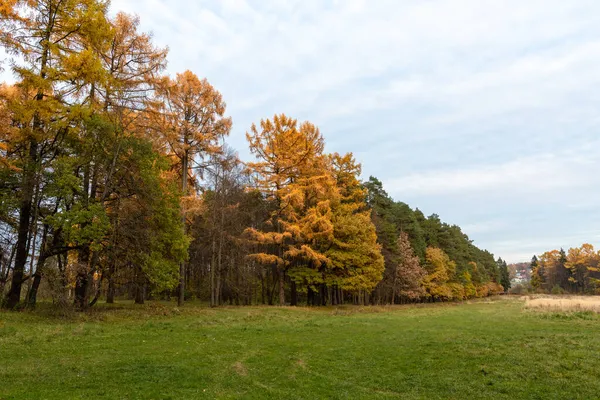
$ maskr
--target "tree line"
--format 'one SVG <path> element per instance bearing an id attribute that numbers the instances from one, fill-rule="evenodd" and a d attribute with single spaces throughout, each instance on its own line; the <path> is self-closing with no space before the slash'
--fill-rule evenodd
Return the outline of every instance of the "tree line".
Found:
<path id="1" fill-rule="evenodd" d="M 0 5 L 0 42 L 4 51 L 12 57 L 1 66 L 12 70 L 17 83 L 0 87 L 0 293 L 4 307 L 34 306 L 41 291 L 58 303 L 86 310 L 101 298 L 110 303 L 127 296 L 142 304 L 147 298 L 176 299 L 180 305 L 191 297 L 219 304 L 354 304 L 458 300 L 498 293 L 506 290 L 503 261 L 476 247 L 458 226 L 442 223 L 437 215 L 428 216 L 390 198 L 376 178 L 360 182 L 361 167 L 352 154 L 327 153 L 323 136 L 316 125 L 279 114 L 251 126 L 246 135 L 254 161 L 243 163 L 224 141 L 232 126 L 222 95 L 207 81 L 186 70 L 173 78 L 164 75 L 168 50 L 154 46 L 151 35 L 139 31 L 139 17 L 120 13 L 111 18 L 106 0 L 7 0 Z"/>
<path id="2" fill-rule="evenodd" d="M 531 262 L 531 286 L 534 291 L 557 294 L 567 293 L 588 294 L 600 294 L 600 252 L 595 250 L 593 245 L 585 243 L 580 247 L 569 248 L 567 252 L 563 249 L 547 251 L 539 256 L 534 255 Z"/>

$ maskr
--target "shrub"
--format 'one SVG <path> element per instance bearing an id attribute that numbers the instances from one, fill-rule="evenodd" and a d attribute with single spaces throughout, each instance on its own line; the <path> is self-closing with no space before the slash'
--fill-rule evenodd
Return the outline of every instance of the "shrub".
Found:
<path id="1" fill-rule="evenodd" d="M 564 294 L 564 290 L 558 285 L 555 285 L 551 290 L 551 294 L 558 295 Z"/>
<path id="2" fill-rule="evenodd" d="M 512 294 L 521 295 L 525 293 L 526 293 L 526 291 L 522 284 L 518 284 L 509 289 L 509 294 Z"/>

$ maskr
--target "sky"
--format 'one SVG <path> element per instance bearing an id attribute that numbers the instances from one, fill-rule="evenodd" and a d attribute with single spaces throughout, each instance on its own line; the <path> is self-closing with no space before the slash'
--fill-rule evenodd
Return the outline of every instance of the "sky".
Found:
<path id="1" fill-rule="evenodd" d="M 352 152 L 363 165 L 363 177 L 376 176 L 395 200 L 403 201 L 427 214 L 437 213 L 443 221 L 461 226 L 478 247 L 485 248 L 510 262 L 526 261 L 549 249 L 578 246 L 585 242 L 600 245 L 600 4 L 595 0 L 240 0 L 112 0 L 112 10 L 139 14 L 143 31 L 153 31 L 155 44 L 170 47 L 168 71 L 171 75 L 189 69 L 208 80 L 222 93 L 234 125 L 228 143 L 238 150 L 243 160 L 251 159 L 244 136 L 251 124 L 280 113 L 317 124 L 325 138 L 327 152 Z"/>

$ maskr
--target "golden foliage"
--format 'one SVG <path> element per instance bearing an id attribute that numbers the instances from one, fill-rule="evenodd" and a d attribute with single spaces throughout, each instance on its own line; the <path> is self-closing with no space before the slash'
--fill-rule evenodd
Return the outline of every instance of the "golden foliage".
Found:
<path id="1" fill-rule="evenodd" d="M 158 103 L 154 103 L 153 114 L 157 129 L 162 133 L 168 149 L 180 159 L 192 156 L 202 157 L 220 151 L 220 139 L 228 135 L 231 128 L 231 118 L 225 116 L 226 105 L 220 93 L 205 79 L 201 79 L 188 70 L 176 75 L 175 80 L 165 77 L 158 85 Z"/>

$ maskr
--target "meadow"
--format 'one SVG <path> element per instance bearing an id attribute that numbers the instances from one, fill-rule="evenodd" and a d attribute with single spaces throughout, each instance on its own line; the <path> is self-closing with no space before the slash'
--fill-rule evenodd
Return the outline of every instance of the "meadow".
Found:
<path id="1" fill-rule="evenodd" d="M 252 399 L 378 398 L 385 399 L 598 399 L 600 392 L 600 317 L 592 311 L 556 311 L 527 308 L 523 299 L 496 298 L 463 303 L 378 307 L 234 307 L 212 308 L 189 304 L 180 309 L 171 304 L 151 303 L 141 306 L 117 304 L 113 307 L 102 304 L 91 312 L 58 317 L 42 307 L 36 312 L 0 312 L 0 399 L 59 399 L 96 398 L 119 399 L 245 398 Z"/>

